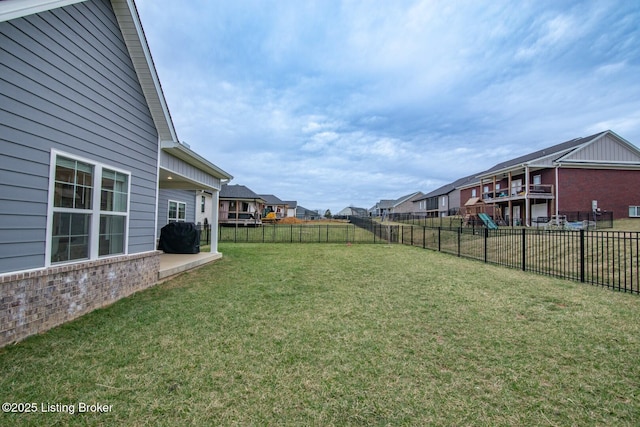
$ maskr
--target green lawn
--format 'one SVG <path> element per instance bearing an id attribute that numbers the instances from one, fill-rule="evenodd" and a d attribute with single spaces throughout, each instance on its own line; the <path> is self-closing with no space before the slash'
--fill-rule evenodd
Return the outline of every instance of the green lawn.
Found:
<path id="1" fill-rule="evenodd" d="M 409 425 L 640 425 L 640 297 L 484 264 L 405 245 L 287 244 L 221 244 L 224 258 L 39 336 L 0 350 L 0 388 L 3 402 L 35 402 L 38 413 L 1 413 L 0 425 Z M 112 405 L 107 413 L 77 413 L 80 402 Z M 73 404 L 76 414 L 41 412 L 42 405 Z"/>

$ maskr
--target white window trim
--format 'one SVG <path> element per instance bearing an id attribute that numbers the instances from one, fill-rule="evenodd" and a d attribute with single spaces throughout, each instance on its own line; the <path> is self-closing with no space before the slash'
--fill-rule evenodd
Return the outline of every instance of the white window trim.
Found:
<path id="1" fill-rule="evenodd" d="M 629 217 L 632 218 L 636 218 L 640 217 L 640 206 L 629 205 Z M 634 209 L 635 211 L 635 215 L 631 215 L 631 210 Z"/>
<path id="2" fill-rule="evenodd" d="M 177 204 L 177 209 L 176 214 L 178 215 L 179 211 L 179 207 L 181 204 L 184 205 L 185 209 L 185 218 L 181 220 L 181 219 L 177 218 L 173 221 L 178 222 L 186 222 L 187 210 L 187 203 L 183 201 L 181 201 L 169 199 L 167 203 L 167 224 L 173 220 L 171 219 L 169 215 L 170 209 L 170 205 L 172 202 Z"/>
<path id="3" fill-rule="evenodd" d="M 128 248 L 131 194 L 131 172 L 87 158 L 66 152 L 52 149 L 50 155 L 48 196 L 47 223 L 45 245 L 45 268 L 54 265 L 65 265 L 85 262 L 93 260 L 128 255 Z M 103 168 L 128 175 L 127 200 L 126 212 L 108 212 L 109 215 L 125 216 L 124 253 L 99 256 L 99 243 L 101 207 L 102 173 Z M 93 183 L 92 210 L 66 208 L 54 208 L 56 161 L 58 156 L 63 157 L 90 164 L 94 167 Z M 51 258 L 53 223 L 54 212 L 86 213 L 90 213 L 91 219 L 89 233 L 89 257 L 80 259 L 52 263 Z"/>

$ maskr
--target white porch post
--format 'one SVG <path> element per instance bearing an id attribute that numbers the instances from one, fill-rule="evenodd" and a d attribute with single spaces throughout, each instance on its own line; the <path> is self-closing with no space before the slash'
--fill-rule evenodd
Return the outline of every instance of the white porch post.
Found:
<path id="1" fill-rule="evenodd" d="M 212 210 L 210 226 L 211 227 L 210 238 L 210 253 L 218 253 L 218 239 L 219 199 L 219 190 L 214 190 L 212 193 Z"/>

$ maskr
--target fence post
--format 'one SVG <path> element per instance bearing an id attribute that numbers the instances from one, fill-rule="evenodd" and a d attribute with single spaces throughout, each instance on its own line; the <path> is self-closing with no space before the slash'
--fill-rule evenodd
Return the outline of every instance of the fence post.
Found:
<path id="1" fill-rule="evenodd" d="M 291 224 L 290 227 L 290 243 L 293 243 L 293 224 Z"/>
<path id="2" fill-rule="evenodd" d="M 522 241 L 521 245 L 522 257 L 521 255 L 522 269 L 524 271 L 526 271 L 526 229 L 522 227 L 521 233 L 522 231 L 522 237 L 521 241 Z"/>
<path id="3" fill-rule="evenodd" d="M 585 236 L 584 231 L 582 228 L 580 231 L 580 280 L 581 282 L 585 282 Z"/>
<path id="4" fill-rule="evenodd" d="M 457 239 L 457 256 L 460 257 L 461 255 L 461 243 L 462 227 L 460 227 L 458 228 Z"/>
<path id="5" fill-rule="evenodd" d="M 427 225 L 423 226 L 423 249 L 426 249 L 426 226 Z"/>
<path id="6" fill-rule="evenodd" d="M 486 226 L 484 229 L 484 262 L 487 263 L 488 259 L 488 240 L 489 230 Z"/>
<path id="7" fill-rule="evenodd" d="M 440 253 L 441 249 L 441 227 L 438 227 L 438 250 Z"/>

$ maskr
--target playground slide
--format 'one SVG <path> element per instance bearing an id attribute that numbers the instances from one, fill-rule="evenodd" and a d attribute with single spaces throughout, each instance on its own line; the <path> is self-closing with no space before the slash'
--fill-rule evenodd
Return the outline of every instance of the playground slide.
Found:
<path id="1" fill-rule="evenodd" d="M 486 227 L 490 229 L 498 229 L 498 227 L 492 219 L 485 213 L 478 213 L 478 217 L 482 220 Z"/>

